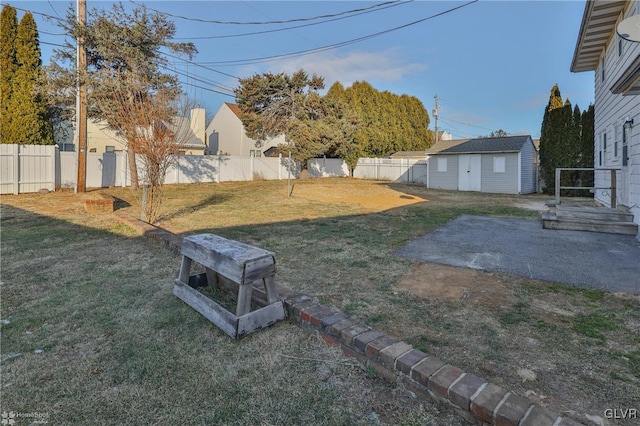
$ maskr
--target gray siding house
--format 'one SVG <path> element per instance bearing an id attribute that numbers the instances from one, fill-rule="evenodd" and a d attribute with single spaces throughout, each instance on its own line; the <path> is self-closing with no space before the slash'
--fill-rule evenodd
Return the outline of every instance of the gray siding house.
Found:
<path id="1" fill-rule="evenodd" d="M 429 155 L 429 188 L 497 193 L 526 194 L 536 192 L 537 188 L 537 153 L 532 139 L 529 135 L 504 137 L 473 139 Z"/>
<path id="2" fill-rule="evenodd" d="M 594 86 L 595 90 L 594 165 L 595 169 L 616 169 L 616 205 L 626 207 L 634 216 L 634 222 L 640 226 L 640 44 L 623 38 L 616 30 L 619 24 L 624 20 L 640 15 L 640 0 L 630 1 L 586 1 L 580 29 L 570 69 L 574 72 L 595 72 Z M 610 189 L 601 189 L 610 187 L 610 172 L 595 172 L 595 189 L 595 200 L 608 207 L 612 206 Z"/>

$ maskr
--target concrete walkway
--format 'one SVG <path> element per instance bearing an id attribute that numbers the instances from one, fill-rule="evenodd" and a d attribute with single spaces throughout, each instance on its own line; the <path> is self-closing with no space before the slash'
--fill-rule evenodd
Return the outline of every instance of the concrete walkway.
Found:
<path id="1" fill-rule="evenodd" d="M 504 272 L 533 279 L 562 283 L 588 288 L 640 295 L 640 242 L 633 236 L 573 231 L 544 230 L 539 221 L 463 215 L 398 249 L 394 254 L 401 257 L 442 264 L 498 272 Z"/>

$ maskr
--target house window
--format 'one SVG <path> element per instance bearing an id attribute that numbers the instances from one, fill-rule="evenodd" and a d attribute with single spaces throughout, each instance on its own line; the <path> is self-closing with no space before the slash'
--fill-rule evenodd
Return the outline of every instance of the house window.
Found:
<path id="1" fill-rule="evenodd" d="M 605 157 L 606 156 L 607 148 L 607 136 L 606 132 L 604 133 L 603 134 L 603 149 L 605 153 Z"/>
<path id="2" fill-rule="evenodd" d="M 446 157 L 444 158 L 438 158 L 437 161 L 437 171 L 440 172 L 447 172 L 447 159 Z"/>
<path id="3" fill-rule="evenodd" d="M 603 57 L 601 64 L 601 81 L 603 81 L 604 83 L 605 77 L 605 58 Z"/>
<path id="4" fill-rule="evenodd" d="M 186 154 L 186 151 L 184 150 L 179 150 L 178 153 L 178 155 L 183 156 L 187 155 Z"/>
<path id="5" fill-rule="evenodd" d="M 262 154 L 261 150 L 256 149 L 252 149 L 251 151 L 250 149 L 250 157 L 261 157 L 262 155 Z"/>
<path id="6" fill-rule="evenodd" d="M 615 131 L 614 150 L 614 157 L 618 157 L 618 142 L 621 136 L 620 134 L 620 130 L 621 130 L 619 125 L 616 125 L 615 127 Z"/>
<path id="7" fill-rule="evenodd" d="M 115 146 L 107 146 L 109 145 L 105 146 L 105 153 L 114 153 L 115 151 Z"/>
<path id="8" fill-rule="evenodd" d="M 506 158 L 504 157 L 494 157 L 493 160 L 493 172 L 496 173 L 505 173 L 506 169 Z"/>

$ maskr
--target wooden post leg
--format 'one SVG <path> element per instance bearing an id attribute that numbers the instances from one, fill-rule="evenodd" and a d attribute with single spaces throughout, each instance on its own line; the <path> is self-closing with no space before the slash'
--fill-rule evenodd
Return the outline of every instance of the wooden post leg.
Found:
<path id="1" fill-rule="evenodd" d="M 274 275 L 269 277 L 264 278 L 264 284 L 266 295 L 267 300 L 267 304 L 272 304 L 276 302 L 279 298 L 276 285 Z"/>
<path id="2" fill-rule="evenodd" d="M 214 287 L 217 285 L 217 273 L 212 270 L 208 268 L 205 268 L 206 275 L 207 279 L 207 282 L 209 286 Z"/>
<path id="3" fill-rule="evenodd" d="M 252 288 L 253 290 L 252 284 L 244 284 L 239 286 L 238 293 L 236 316 L 239 317 L 249 313 L 251 308 Z"/>
<path id="4" fill-rule="evenodd" d="M 192 261 L 191 259 L 183 255 L 182 258 L 181 266 L 178 280 L 180 281 L 184 284 L 188 285 L 189 281 L 190 270 Z"/>

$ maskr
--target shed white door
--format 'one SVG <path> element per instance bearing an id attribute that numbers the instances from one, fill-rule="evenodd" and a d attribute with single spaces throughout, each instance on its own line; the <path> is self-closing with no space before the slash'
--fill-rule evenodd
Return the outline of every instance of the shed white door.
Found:
<path id="1" fill-rule="evenodd" d="M 469 155 L 458 155 L 458 186 L 460 191 L 481 191 L 481 154 L 473 154 Z"/>

